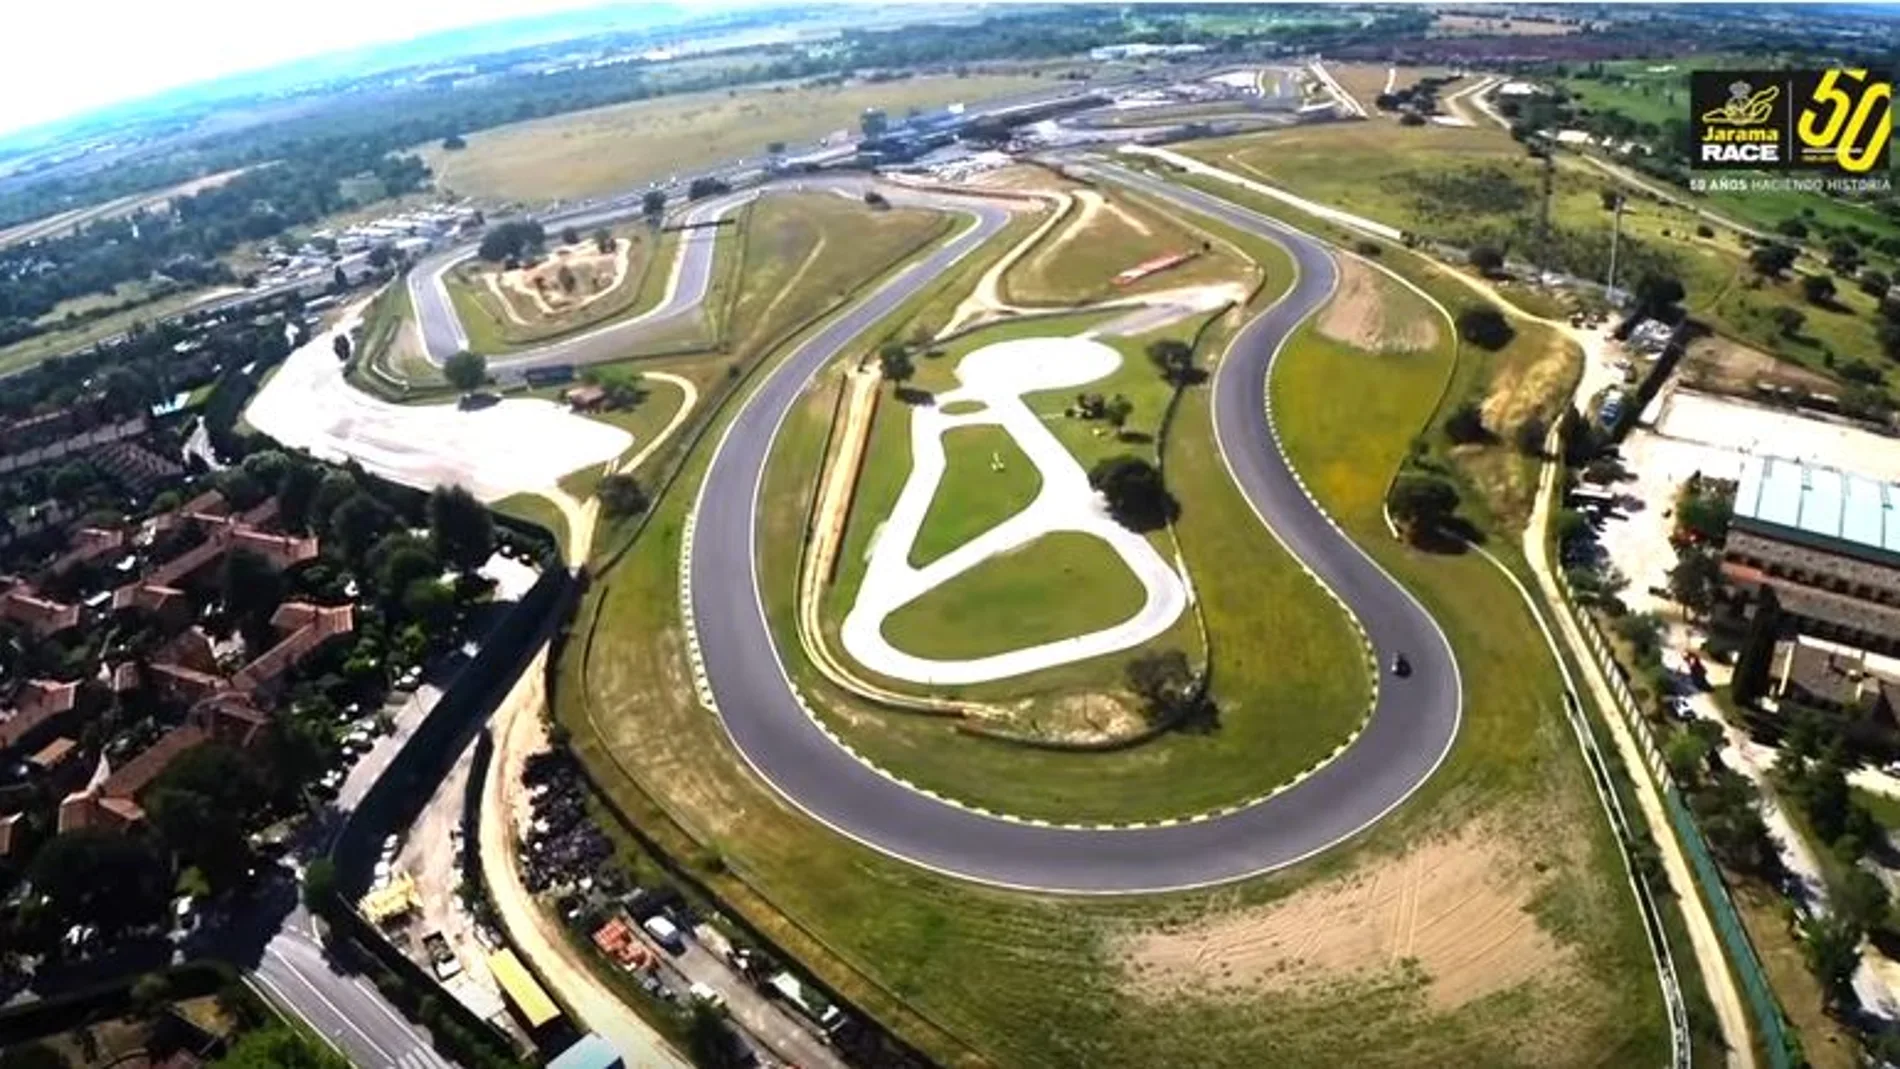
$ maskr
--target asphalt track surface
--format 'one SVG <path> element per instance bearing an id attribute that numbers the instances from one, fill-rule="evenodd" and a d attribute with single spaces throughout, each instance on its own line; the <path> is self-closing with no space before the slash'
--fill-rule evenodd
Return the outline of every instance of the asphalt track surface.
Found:
<path id="1" fill-rule="evenodd" d="M 903 271 L 802 343 L 761 381 L 718 443 L 697 502 L 689 591 L 708 685 L 728 734 L 752 768 L 793 805 L 834 830 L 879 851 L 946 874 L 994 885 L 1049 891 L 1110 894 L 1182 889 L 1231 881 L 1299 862 L 1362 832 L 1407 799 L 1440 765 L 1459 729 L 1462 697 L 1455 659 L 1442 631 L 1412 597 L 1327 519 L 1305 493 L 1281 451 L 1266 408 L 1267 377 L 1285 339 L 1331 295 L 1336 279 L 1332 258 L 1322 244 L 1267 217 L 1209 195 L 1109 166 L 1096 171 L 1160 199 L 1286 246 L 1300 274 L 1289 293 L 1242 328 L 1211 382 L 1216 439 L 1236 483 L 1275 536 L 1345 602 L 1364 628 L 1382 679 L 1369 721 L 1349 747 L 1295 785 L 1245 807 L 1182 822 L 1130 827 L 1071 827 L 1027 822 L 979 812 L 919 792 L 865 764 L 824 733 L 802 706 L 785 671 L 764 611 L 757 557 L 762 476 L 779 428 L 810 379 L 843 350 L 1003 225 L 1001 209 L 974 204 L 978 224 Z M 1409 678 L 1398 679 L 1385 669 L 1401 651 L 1413 666 Z"/>
<path id="2" fill-rule="evenodd" d="M 673 273 L 661 304 L 642 313 L 517 353 L 488 355 L 488 364 L 494 371 L 519 371 L 534 367 L 564 364 L 582 364 L 624 357 L 641 338 L 699 311 L 712 282 L 719 228 L 681 231 L 676 263 L 655 266 Z M 476 246 L 464 245 L 427 257 L 409 274 L 408 285 L 428 360 L 439 367 L 452 354 L 468 347 L 468 339 L 444 282 L 445 273 L 476 256 Z M 710 198 L 691 207 L 681 221 L 687 225 L 714 222 L 755 198 L 759 190 L 751 189 Z M 568 218 L 564 225 L 582 229 L 625 219 L 629 212 L 623 207 Z M 805 184 L 821 187 L 847 186 L 851 183 L 834 180 L 814 180 Z"/>

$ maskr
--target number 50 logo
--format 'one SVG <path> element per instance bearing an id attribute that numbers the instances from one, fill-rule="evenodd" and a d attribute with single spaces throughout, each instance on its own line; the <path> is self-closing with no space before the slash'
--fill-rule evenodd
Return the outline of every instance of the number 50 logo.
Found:
<path id="1" fill-rule="evenodd" d="M 1884 77 L 1871 77 L 1865 69 L 1830 69 L 1823 72 L 1801 72 L 1811 77 L 1818 74 L 1805 96 L 1810 102 L 1801 111 L 1796 127 L 1800 143 L 1799 162 L 1811 166 L 1824 166 L 1859 175 L 1885 165 L 1891 132 L 1892 83 Z"/>

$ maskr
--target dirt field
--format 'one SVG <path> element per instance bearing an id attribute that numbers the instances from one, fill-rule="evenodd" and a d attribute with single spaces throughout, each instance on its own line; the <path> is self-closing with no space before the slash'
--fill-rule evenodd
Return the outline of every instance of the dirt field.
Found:
<path id="1" fill-rule="evenodd" d="M 583 308 L 612 294 L 628 281 L 633 242 L 620 238 L 611 252 L 603 252 L 590 240 L 555 247 L 541 261 L 519 269 L 498 271 L 477 269 L 483 286 L 494 296 L 513 323 L 529 325 Z M 572 282 L 571 290 L 562 282 L 563 268 Z"/>
<path id="2" fill-rule="evenodd" d="M 1326 307 L 1318 324 L 1319 331 L 1328 337 L 1368 352 L 1412 352 L 1430 349 L 1438 343 L 1439 323 L 1436 317 L 1398 314 L 1380 299 L 1380 277 L 1376 271 L 1355 258 L 1338 257 L 1339 286 L 1334 298 Z M 1417 302 L 1405 302 L 1405 308 L 1412 309 Z"/>
<path id="3" fill-rule="evenodd" d="M 667 97 L 534 120 L 468 135 L 466 149 L 447 152 L 435 144 L 416 148 L 436 174 L 439 188 L 474 197 L 532 202 L 585 197 L 622 190 L 724 160 L 762 156 L 767 142 L 808 143 L 841 131 L 854 131 L 865 107 L 877 106 L 898 117 L 913 107 L 926 109 L 1023 92 L 1043 86 L 1043 81 L 1024 76 L 987 75 L 964 78 L 931 77 L 884 83 L 812 88 L 781 84 Z"/>
<path id="4" fill-rule="evenodd" d="M 1685 384 L 1716 392 L 1753 394 L 1756 384 L 1761 383 L 1833 394 L 1838 386 L 1827 377 L 1788 361 L 1780 360 L 1762 351 L 1719 335 L 1707 335 L 1697 339 L 1688 346 L 1679 372 Z"/>
<path id="5" fill-rule="evenodd" d="M 1571 954 L 1540 929 L 1529 909 L 1537 891 L 1534 872 L 1512 872 L 1513 855 L 1496 837 L 1470 826 L 1455 836 L 1426 843 L 1401 856 L 1304 889 L 1281 902 L 1196 922 L 1177 930 L 1144 933 L 1123 943 L 1123 961 L 1137 992 L 1152 1000 L 1202 988 L 1224 989 L 1235 996 L 1297 990 L 1331 982 L 1419 977 L 1428 1006 L 1439 1013 L 1540 979 L 1557 980 L 1572 972 Z"/>

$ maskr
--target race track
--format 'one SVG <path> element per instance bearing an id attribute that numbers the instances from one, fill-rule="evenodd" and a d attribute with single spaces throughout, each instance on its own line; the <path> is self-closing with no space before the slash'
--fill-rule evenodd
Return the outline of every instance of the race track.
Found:
<path id="1" fill-rule="evenodd" d="M 1300 270 L 1291 292 L 1241 330 L 1211 382 L 1216 437 L 1231 474 L 1264 523 L 1344 601 L 1362 624 L 1383 674 L 1371 719 L 1350 747 L 1295 786 L 1243 808 L 1176 823 L 1125 828 L 1051 826 L 982 813 L 920 793 L 859 761 L 820 729 L 793 692 L 764 613 L 757 550 L 762 476 L 780 425 L 810 379 L 844 349 L 1003 225 L 1002 210 L 975 202 L 976 225 L 902 272 L 803 342 L 762 380 L 721 438 L 699 494 L 689 560 L 692 621 L 709 691 L 735 746 L 756 772 L 793 805 L 838 832 L 877 850 L 947 874 L 1002 886 L 1081 893 L 1128 893 L 1205 886 L 1279 868 L 1311 856 L 1369 827 L 1423 785 L 1448 752 L 1460 722 L 1462 697 L 1456 664 L 1444 635 L 1417 602 L 1328 520 L 1304 492 L 1280 450 L 1264 404 L 1266 381 L 1283 340 L 1332 292 L 1336 273 L 1330 256 L 1321 244 L 1266 217 L 1197 191 L 1101 164 L 1095 172 L 1160 199 L 1287 246 Z M 1382 670 L 1402 650 L 1414 667 L 1410 678 L 1396 680 Z"/>
<path id="2" fill-rule="evenodd" d="M 1363 831 L 1408 798 L 1442 763 L 1459 728 L 1462 698 L 1454 656 L 1441 631 L 1415 600 L 1335 526 L 1308 497 L 1279 448 L 1266 406 L 1266 382 L 1283 341 L 1333 292 L 1336 268 L 1324 245 L 1278 222 L 1205 193 L 1106 164 L 1090 163 L 1097 176 L 1286 246 L 1298 267 L 1299 279 L 1283 298 L 1242 328 L 1210 382 L 1215 438 L 1231 475 L 1268 530 L 1341 598 L 1363 628 L 1381 677 L 1371 718 L 1347 749 L 1295 784 L 1253 804 L 1176 822 L 1130 827 L 1060 826 L 985 813 L 922 793 L 863 763 L 818 727 L 789 682 L 764 611 L 757 547 L 762 477 L 779 428 L 813 375 L 1006 225 L 1008 213 L 995 202 L 908 190 L 886 190 L 892 201 L 960 212 L 973 221 L 926 256 L 897 272 L 808 337 L 763 377 L 719 440 L 695 504 L 687 597 L 705 687 L 740 755 L 788 802 L 839 833 L 887 854 L 957 877 L 1007 887 L 1078 893 L 1135 893 L 1214 885 L 1294 864 Z M 644 331 L 694 309 L 710 284 L 713 242 L 709 237 L 685 242 L 666 299 L 648 313 L 494 361 L 499 369 L 619 359 Z M 412 273 L 411 291 L 435 360 L 461 346 L 460 328 L 439 277 L 464 249 L 427 261 Z M 759 194 L 744 191 L 695 205 L 690 219 L 709 220 Z M 862 192 L 864 180 L 825 178 L 795 183 L 804 188 Z M 1385 669 L 1399 651 L 1412 663 L 1411 677 L 1397 680 Z"/>

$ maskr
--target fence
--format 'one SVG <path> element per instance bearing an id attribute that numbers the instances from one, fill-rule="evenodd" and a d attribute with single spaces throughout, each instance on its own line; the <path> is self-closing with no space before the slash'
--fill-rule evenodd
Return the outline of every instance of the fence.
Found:
<path id="1" fill-rule="evenodd" d="M 1693 876 L 1709 908 L 1728 958 L 1736 969 L 1773 1069 L 1791 1069 L 1795 1062 L 1789 1053 L 1794 1049 L 1777 1001 L 1724 880 L 1671 775 L 1646 720 L 1642 716 L 1608 642 L 1590 615 L 1582 610 L 1566 575 L 1557 574 L 1566 609 L 1575 619 L 1610 690 L 1618 712 L 1636 740 L 1644 760 L 1662 788 L 1665 809 L 1675 833 L 1690 859 Z"/>

